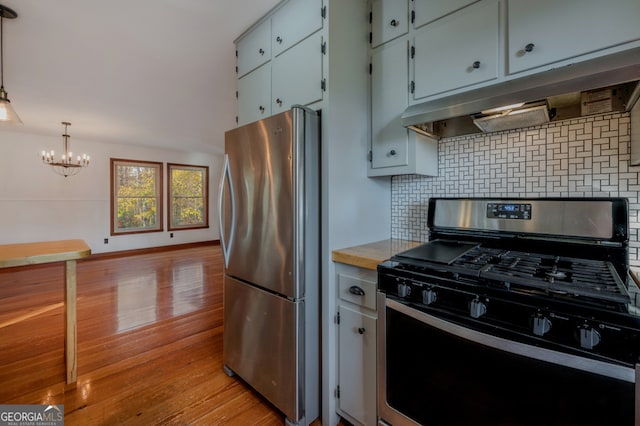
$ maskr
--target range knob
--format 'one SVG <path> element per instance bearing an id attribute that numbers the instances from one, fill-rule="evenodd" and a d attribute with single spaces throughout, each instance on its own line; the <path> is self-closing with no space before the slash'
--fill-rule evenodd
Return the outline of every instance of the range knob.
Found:
<path id="1" fill-rule="evenodd" d="M 432 289 L 426 289 L 422 290 L 422 303 L 426 305 L 429 305 L 433 303 L 437 300 L 437 296 L 436 292 Z"/>
<path id="2" fill-rule="evenodd" d="M 600 343 L 601 339 L 600 333 L 592 327 L 586 324 L 584 324 L 578 328 L 578 334 L 580 346 L 585 349 L 589 349 L 590 350 L 597 346 Z"/>
<path id="3" fill-rule="evenodd" d="M 534 329 L 532 330 L 534 334 L 539 336 L 543 336 L 550 331 L 552 324 L 548 318 L 542 314 L 538 314 L 533 317 L 532 328 Z"/>
<path id="4" fill-rule="evenodd" d="M 478 318 L 482 316 L 486 313 L 487 309 L 487 307 L 485 303 L 481 301 L 477 296 L 476 298 L 471 301 L 470 306 L 470 316 L 474 318 Z"/>
<path id="5" fill-rule="evenodd" d="M 397 287 L 397 292 L 398 296 L 403 298 L 409 296 L 411 293 L 411 287 L 407 284 L 403 282 L 398 282 Z"/>

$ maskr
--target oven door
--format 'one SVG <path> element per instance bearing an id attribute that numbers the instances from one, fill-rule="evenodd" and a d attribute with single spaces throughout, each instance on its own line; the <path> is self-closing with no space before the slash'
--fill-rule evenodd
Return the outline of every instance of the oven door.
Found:
<path id="1" fill-rule="evenodd" d="M 378 292 L 379 315 L 378 322 L 378 412 L 380 424 L 403 425 L 508 425 L 635 425 L 635 385 L 638 368 L 634 369 L 533 346 L 476 331 L 469 327 L 443 320 L 390 298 Z"/>

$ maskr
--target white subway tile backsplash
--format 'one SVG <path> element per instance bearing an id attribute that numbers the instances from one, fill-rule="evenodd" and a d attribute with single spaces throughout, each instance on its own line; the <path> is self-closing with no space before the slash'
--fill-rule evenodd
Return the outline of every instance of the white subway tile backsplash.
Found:
<path id="1" fill-rule="evenodd" d="M 629 199 L 630 249 L 630 264 L 640 267 L 640 166 L 630 166 L 630 117 L 628 113 L 616 113 L 557 122 L 515 131 L 472 135 L 441 140 L 438 145 L 439 171 L 437 178 L 414 175 L 394 176 L 392 180 L 391 234 L 393 238 L 411 239 L 425 242 L 429 238 L 426 224 L 429 197 L 624 197 Z"/>

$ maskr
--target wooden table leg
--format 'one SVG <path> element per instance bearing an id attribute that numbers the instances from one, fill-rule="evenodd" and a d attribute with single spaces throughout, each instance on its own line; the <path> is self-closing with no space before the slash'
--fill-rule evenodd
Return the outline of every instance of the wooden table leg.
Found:
<path id="1" fill-rule="evenodd" d="M 76 315 L 76 260 L 67 260 L 65 266 L 65 352 L 66 374 L 66 382 L 69 384 L 75 383 L 77 379 L 77 338 Z"/>

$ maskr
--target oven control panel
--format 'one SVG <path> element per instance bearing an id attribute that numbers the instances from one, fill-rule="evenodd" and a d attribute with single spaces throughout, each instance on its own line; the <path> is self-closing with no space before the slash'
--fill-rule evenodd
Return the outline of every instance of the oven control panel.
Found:
<path id="1" fill-rule="evenodd" d="M 532 216 L 532 205 L 527 203 L 487 203 L 487 218 L 494 219 L 507 219 L 530 220 Z"/>

